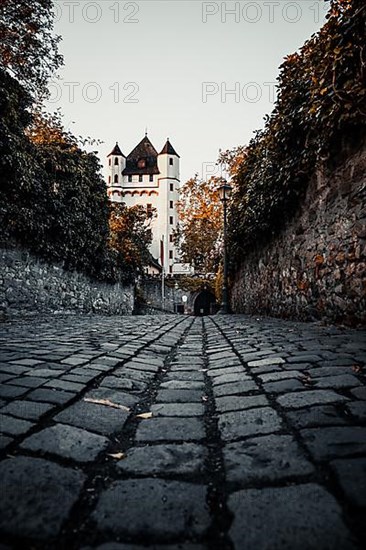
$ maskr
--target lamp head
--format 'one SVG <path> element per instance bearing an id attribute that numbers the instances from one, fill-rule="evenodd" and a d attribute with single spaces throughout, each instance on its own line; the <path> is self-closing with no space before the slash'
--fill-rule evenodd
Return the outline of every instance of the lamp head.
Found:
<path id="1" fill-rule="evenodd" d="M 218 188 L 219 192 L 220 200 L 224 202 L 231 198 L 230 197 L 232 192 L 232 186 L 230 186 L 225 180 L 224 183 Z"/>

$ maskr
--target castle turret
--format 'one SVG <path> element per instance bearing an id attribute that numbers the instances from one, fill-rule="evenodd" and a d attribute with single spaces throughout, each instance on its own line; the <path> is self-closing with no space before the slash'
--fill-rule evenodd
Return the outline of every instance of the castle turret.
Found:
<path id="1" fill-rule="evenodd" d="M 179 199 L 180 171 L 180 158 L 170 142 L 168 138 L 161 152 L 158 156 L 158 165 L 160 173 L 159 180 L 159 186 L 161 190 L 163 207 L 166 213 L 164 226 L 162 231 L 166 237 L 164 245 L 166 261 L 165 262 L 165 268 L 167 273 L 173 273 L 173 266 L 177 261 L 177 250 L 175 246 L 175 233 L 178 221 L 177 216 L 177 203 Z"/>
<path id="2" fill-rule="evenodd" d="M 180 177 L 180 158 L 171 144 L 168 138 L 161 152 L 158 157 L 158 164 L 160 173 L 165 177 L 178 181 L 179 181 Z"/>
<path id="3" fill-rule="evenodd" d="M 122 187 L 123 180 L 122 173 L 126 166 L 126 158 L 122 152 L 117 141 L 116 144 L 112 151 L 108 156 L 108 165 L 109 170 L 108 177 L 108 187 Z"/>

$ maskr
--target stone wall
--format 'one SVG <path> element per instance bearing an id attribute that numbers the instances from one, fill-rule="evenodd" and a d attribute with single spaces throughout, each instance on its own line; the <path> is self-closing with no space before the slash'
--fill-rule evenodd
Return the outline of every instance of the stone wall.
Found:
<path id="1" fill-rule="evenodd" d="M 143 301 L 142 306 L 140 306 L 139 310 L 145 313 L 146 311 L 165 312 L 172 313 L 176 312 L 177 304 L 182 304 L 182 295 L 190 294 L 179 288 L 175 288 L 174 284 L 169 285 L 165 282 L 164 289 L 165 287 L 164 293 L 165 299 L 163 305 L 162 300 L 162 284 L 160 278 L 150 278 L 142 281 L 140 285 L 140 291 Z"/>
<path id="2" fill-rule="evenodd" d="M 94 281 L 79 273 L 66 271 L 59 265 L 51 265 L 37 259 L 27 252 L 13 249 L 0 249 L 0 311 L 8 315 L 59 312 L 74 312 L 108 314 L 132 314 L 134 306 L 134 290 L 132 286 L 125 287 L 120 284 L 111 285 Z"/>
<path id="3" fill-rule="evenodd" d="M 345 160 L 332 170 L 319 170 L 311 182 L 301 209 L 298 214 L 274 241 L 252 252 L 245 258 L 233 281 L 231 300 L 234 311 L 255 314 L 262 314 L 302 320 L 312 320 L 317 319 L 356 326 L 366 324 L 366 147 L 364 146 L 356 153 L 344 155 Z"/>

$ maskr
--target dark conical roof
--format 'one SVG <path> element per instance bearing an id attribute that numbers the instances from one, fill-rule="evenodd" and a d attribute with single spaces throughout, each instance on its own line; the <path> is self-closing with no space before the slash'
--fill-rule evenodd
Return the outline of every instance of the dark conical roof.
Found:
<path id="1" fill-rule="evenodd" d="M 145 135 L 145 136 L 137 146 L 133 150 L 127 157 L 129 159 L 137 159 L 158 156 L 158 154 L 156 150 L 152 144 L 149 138 Z"/>
<path id="2" fill-rule="evenodd" d="M 127 157 L 126 166 L 125 170 L 123 171 L 123 175 L 154 174 L 160 174 L 157 163 L 158 153 L 147 136 L 146 134 L 141 142 L 137 145 Z"/>
<path id="3" fill-rule="evenodd" d="M 116 142 L 116 144 L 112 151 L 108 156 L 108 157 L 113 155 L 116 156 L 124 156 L 118 144 L 118 142 Z"/>
<path id="4" fill-rule="evenodd" d="M 167 154 L 176 156 L 179 158 L 180 158 L 171 144 L 168 137 L 163 149 L 160 154 Z"/>

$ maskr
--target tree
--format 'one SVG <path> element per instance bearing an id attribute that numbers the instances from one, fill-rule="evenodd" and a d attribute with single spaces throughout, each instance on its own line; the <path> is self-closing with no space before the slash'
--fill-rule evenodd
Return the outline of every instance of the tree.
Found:
<path id="1" fill-rule="evenodd" d="M 143 274 L 145 268 L 149 263 L 151 256 L 149 251 L 149 247 L 152 241 L 152 232 L 150 228 L 152 217 L 147 215 L 146 209 L 140 205 L 128 207 L 123 203 L 111 203 L 110 222 L 109 221 L 110 230 L 110 237 L 109 242 L 110 246 L 118 255 L 118 262 L 120 266 L 132 272 Z"/>
<path id="2" fill-rule="evenodd" d="M 99 159 L 92 153 L 87 153 L 79 148 L 76 138 L 63 130 L 62 122 L 58 114 L 43 115 L 37 112 L 31 124 L 28 109 L 31 99 L 22 86 L 8 74 L 0 70 L 0 106 L 5 112 L 0 121 L 0 233 L 3 242 L 21 245 L 49 261 L 61 262 L 67 269 L 76 269 L 98 278 L 112 281 L 124 275 L 117 273 L 109 245 L 109 205 L 105 183 L 100 174 Z"/>
<path id="3" fill-rule="evenodd" d="M 238 173 L 242 164 L 245 160 L 246 154 L 246 146 L 238 146 L 230 150 L 220 151 L 218 162 L 218 164 L 223 165 L 226 167 L 231 177 L 235 177 Z"/>
<path id="4" fill-rule="evenodd" d="M 38 99 L 47 95 L 47 81 L 63 63 L 63 59 L 58 50 L 58 45 L 62 37 L 53 34 L 54 21 L 53 4 L 52 0 L 1 0 L 0 9 L 0 67 L 7 71 L 18 80 L 33 97 Z"/>
<path id="5" fill-rule="evenodd" d="M 20 220 L 20 213 L 23 203 L 23 190 L 33 178 L 36 169 L 35 165 L 33 148 L 25 134 L 25 128 L 29 125 L 31 118 L 29 111 L 32 101 L 31 97 L 17 81 L 0 68 L 0 202 L 0 238 L 5 242 L 9 240 Z"/>
<path id="6" fill-rule="evenodd" d="M 176 243 L 180 251 L 182 261 L 194 267 L 196 272 L 204 274 L 216 272 L 220 261 L 220 242 L 222 238 L 223 213 L 218 191 L 219 178 L 212 178 L 208 181 L 200 180 L 197 175 L 187 181 L 180 190 L 180 199 L 178 203 L 178 228 L 176 234 Z"/>
<path id="7" fill-rule="evenodd" d="M 58 113 L 44 115 L 38 112 L 28 133 L 36 152 L 36 158 L 41 170 L 37 182 L 37 186 L 41 185 L 42 189 L 28 204 L 34 219 L 34 231 L 40 230 L 38 241 L 40 247 L 43 242 L 42 254 L 49 258 L 63 260 L 68 268 L 86 271 L 95 276 L 103 275 L 103 265 L 108 254 L 109 228 L 109 205 L 105 183 L 100 174 L 99 160 L 94 153 L 88 153 L 79 148 L 77 138 L 63 129 L 61 119 Z"/>
<path id="8" fill-rule="evenodd" d="M 266 116 L 264 128 L 256 132 L 234 169 L 235 186 L 228 217 L 228 228 L 230 259 L 234 269 L 241 264 L 245 255 L 259 245 L 268 242 L 277 235 L 298 210 L 307 188 L 318 167 L 336 161 L 345 143 L 355 144 L 363 138 L 366 125 L 365 47 L 366 35 L 366 6 L 364 0 L 331 0 L 327 21 L 320 31 L 314 35 L 296 52 L 287 56 L 280 68 L 278 79 L 278 94 L 272 113 Z"/>

